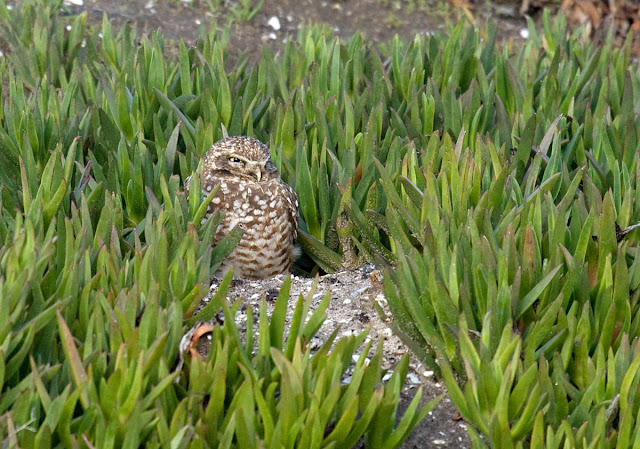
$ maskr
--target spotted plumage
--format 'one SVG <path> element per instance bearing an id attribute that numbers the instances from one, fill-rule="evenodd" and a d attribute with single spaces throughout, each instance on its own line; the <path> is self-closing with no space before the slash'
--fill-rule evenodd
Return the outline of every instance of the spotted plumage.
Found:
<path id="1" fill-rule="evenodd" d="M 224 217 L 214 237 L 214 245 L 236 226 L 243 230 L 243 236 L 235 250 L 224 261 L 216 274 L 221 275 L 233 267 L 235 278 L 261 279 L 290 271 L 296 252 L 295 242 L 297 234 L 298 203 L 296 194 L 280 177 L 276 167 L 271 160 L 268 147 L 256 139 L 245 137 L 229 137 L 216 142 L 203 158 L 202 186 L 203 194 L 207 195 L 216 185 L 220 186 L 207 211 L 207 218 L 216 210 L 224 211 Z M 185 186 L 188 192 L 189 183 L 187 179 Z"/>

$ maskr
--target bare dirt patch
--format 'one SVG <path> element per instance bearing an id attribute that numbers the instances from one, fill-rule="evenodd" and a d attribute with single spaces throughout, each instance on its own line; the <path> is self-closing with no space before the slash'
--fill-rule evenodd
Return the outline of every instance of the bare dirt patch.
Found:
<path id="1" fill-rule="evenodd" d="M 483 23 L 487 21 L 490 26 L 495 26 L 502 40 L 521 40 L 520 32 L 526 25 L 526 21 L 519 13 L 520 3 L 516 0 L 498 3 L 486 3 L 467 10 L 456 8 L 443 0 L 429 0 L 424 7 L 417 6 L 418 1 L 380 0 L 266 0 L 263 6 L 250 22 L 232 22 L 230 36 L 230 50 L 240 52 L 246 51 L 257 61 L 264 45 L 269 45 L 277 51 L 287 39 L 295 38 L 298 30 L 308 23 L 324 24 L 331 28 L 340 38 L 348 39 L 357 31 L 362 32 L 365 38 L 375 43 L 382 43 L 391 39 L 397 34 L 401 39 L 412 40 L 415 34 L 433 33 L 461 20 Z M 84 0 L 82 7 L 68 3 L 69 10 L 74 13 L 84 10 L 88 11 L 90 22 L 99 23 L 105 13 L 114 26 L 129 23 L 144 32 L 159 30 L 170 40 L 181 40 L 187 43 L 195 42 L 202 30 L 207 31 L 212 27 L 223 27 L 228 21 L 229 15 L 228 8 L 212 11 L 205 0 L 194 0 L 187 2 L 175 0 Z M 274 28 L 272 20 L 275 16 L 280 26 Z"/>

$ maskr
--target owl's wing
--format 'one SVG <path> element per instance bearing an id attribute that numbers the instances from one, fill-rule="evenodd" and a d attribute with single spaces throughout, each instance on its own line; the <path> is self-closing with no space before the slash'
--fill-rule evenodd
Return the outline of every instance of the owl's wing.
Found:
<path id="1" fill-rule="evenodd" d="M 289 216 L 289 220 L 295 225 L 294 241 L 297 234 L 298 226 L 298 221 L 299 207 L 298 200 L 297 196 L 295 192 L 290 186 L 283 182 L 282 181 L 283 190 L 283 194 L 286 199 L 285 204 L 285 208 Z"/>

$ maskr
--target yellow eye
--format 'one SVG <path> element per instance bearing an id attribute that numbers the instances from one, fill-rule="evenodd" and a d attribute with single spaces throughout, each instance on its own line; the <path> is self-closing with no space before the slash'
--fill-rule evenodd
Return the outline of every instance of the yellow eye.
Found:
<path id="1" fill-rule="evenodd" d="M 232 157 L 234 156 L 230 157 L 227 159 L 231 162 L 236 163 L 243 162 L 237 157 Z"/>

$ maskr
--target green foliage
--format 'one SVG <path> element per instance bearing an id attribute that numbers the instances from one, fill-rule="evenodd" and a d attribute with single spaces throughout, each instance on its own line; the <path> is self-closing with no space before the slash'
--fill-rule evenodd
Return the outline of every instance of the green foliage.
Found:
<path id="1" fill-rule="evenodd" d="M 207 0 L 207 3 L 213 13 L 219 13 L 225 8 L 226 15 L 230 20 L 234 20 L 242 22 L 251 21 L 260 10 L 264 4 L 264 0 L 231 0 L 233 1 L 225 0 Z"/>
<path id="2" fill-rule="evenodd" d="M 273 93 L 275 62 L 251 69 L 243 58 L 229 71 L 225 70 L 225 43 L 212 34 L 196 49 L 180 44 L 176 58 L 166 58 L 162 35 L 138 38 L 128 27 L 114 33 L 106 16 L 98 29 L 87 29 L 85 13 L 68 20 L 56 14 L 61 2 L 26 1 L 11 10 L 0 0 L 0 44 L 7 54 L 0 64 L 0 232 L 0 440 L 7 447 L 283 447 L 350 447 L 363 437 L 370 447 L 398 447 L 438 400 L 419 408 L 420 392 L 396 424 L 397 409 L 409 359 L 404 358 L 384 386 L 380 351 L 369 360 L 370 343 L 359 350 L 365 335 L 338 340 L 334 337 L 312 356 L 308 343 L 322 323 L 329 298 L 309 317 L 310 295 L 298 303 L 287 339 L 283 341 L 288 286 L 283 288 L 270 321 L 262 305 L 255 343 L 251 321 L 243 342 L 233 320 L 236 311 L 223 302 L 231 277 L 226 278 L 210 305 L 194 316 L 196 308 L 209 289 L 209 279 L 242 235 L 238 229 L 213 248 L 210 244 L 222 216 L 203 218 L 214 193 L 202 197 L 197 174 L 199 158 L 227 129 L 230 134 L 256 134 L 264 140 L 274 119 L 286 110 Z M 211 318 L 221 307 L 226 312 L 226 324 L 211 331 L 212 350 L 207 360 L 190 359 L 178 369 L 179 347 L 184 331 L 197 320 Z M 275 157 L 288 179 L 315 189 L 310 171 L 294 178 L 295 156 L 278 141 Z M 183 182 L 191 175 L 191 195 L 185 196 Z M 318 219 L 308 226 L 315 233 L 322 231 Z"/>
<path id="3" fill-rule="evenodd" d="M 0 405 L 10 442 L 70 444 L 83 433 L 110 446 L 139 444 L 123 425 L 135 415 L 144 442 L 198 445 L 195 435 L 224 446 L 261 441 L 351 443 L 362 435 L 372 447 L 396 446 L 423 413 L 411 408 L 394 433 L 392 419 L 404 365 L 382 395 L 374 387 L 380 374 L 376 355 L 367 367 L 359 361 L 351 385 L 331 390 L 343 375 L 359 339 L 345 340 L 311 358 L 305 343 L 321 320 L 316 315 L 304 329 L 304 302 L 300 302 L 294 325 L 299 337 L 281 342 L 283 323 L 259 320 L 258 359 L 230 326 L 212 331 L 213 351 L 208 361 L 192 360 L 178 383 L 169 380 L 183 323 L 214 316 L 215 305 L 192 317 L 209 275 L 239 236 L 211 250 L 208 245 L 219 216 L 202 221 L 210 197 L 183 197 L 181 182 L 195 171 L 202 153 L 225 133 L 251 135 L 269 143 L 276 166 L 299 195 L 304 269 L 332 271 L 371 260 L 385 267 L 385 291 L 399 335 L 446 382 L 453 401 L 468 421 L 474 445 L 498 447 L 634 447 L 639 439 L 640 268 L 635 227 L 640 189 L 639 72 L 630 62 L 630 44 L 614 49 L 611 36 L 599 46 L 584 42 L 579 32 L 567 36 L 565 21 L 544 17 L 540 35 L 531 24 L 527 43 L 518 51 L 497 48 L 494 34 L 456 26 L 448 36 L 417 37 L 408 44 L 397 39 L 374 50 L 357 34 L 344 44 L 321 28 L 307 28 L 275 58 L 268 47 L 255 67 L 243 56 L 226 69 L 226 40 L 210 34 L 194 49 L 180 44 L 175 58 L 166 58 L 162 36 L 142 37 L 138 48 L 135 33 L 123 27 L 115 37 L 105 17 L 99 38 L 78 15 L 67 32 L 47 2 L 40 1 L 9 11 L 0 3 L 3 45 L 11 49 L 0 65 L 3 107 L 0 113 L 0 164 L 2 301 Z"/>
<path id="4" fill-rule="evenodd" d="M 640 215 L 637 199 L 640 188 L 640 161 L 638 157 L 638 70 L 629 64 L 629 46 L 613 49 L 610 38 L 601 47 L 583 42 L 578 33 L 567 37 L 564 20 L 551 21 L 547 14 L 544 21 L 544 39 L 530 26 L 531 39 L 517 53 L 495 52 L 491 38 L 484 46 L 472 30 L 465 37 L 458 27 L 442 45 L 433 45 L 433 73 L 415 84 L 435 87 L 426 100 L 434 105 L 423 110 L 417 94 L 407 99 L 406 113 L 397 122 L 420 129 L 439 120 L 428 137 L 412 136 L 416 150 L 394 161 L 388 157 L 376 164 L 381 192 L 369 213 L 373 229 L 355 213 L 352 218 L 357 229 L 381 236 L 375 247 L 390 249 L 398 265 L 386 267 L 385 290 L 400 335 L 445 379 L 451 398 L 465 418 L 489 440 L 491 447 L 634 447 L 638 444 L 640 396 L 638 381 L 640 321 L 640 261 L 632 226 Z M 424 59 L 424 51 L 393 42 L 390 74 L 398 92 L 403 89 L 402 80 L 414 78 L 416 60 Z M 484 441 L 471 429 L 475 447 L 484 447 Z M 457 372 L 464 385 L 461 389 L 452 371 Z"/>

